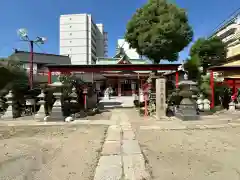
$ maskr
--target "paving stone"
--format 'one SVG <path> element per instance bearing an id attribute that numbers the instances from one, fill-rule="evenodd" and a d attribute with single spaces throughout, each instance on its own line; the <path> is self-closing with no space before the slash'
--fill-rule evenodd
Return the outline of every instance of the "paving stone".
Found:
<path id="1" fill-rule="evenodd" d="M 131 123 L 128 121 L 121 121 L 120 124 L 122 126 L 131 126 Z"/>
<path id="2" fill-rule="evenodd" d="M 93 120 L 88 124 L 102 125 L 113 125 L 116 123 L 114 121 L 104 120 Z"/>
<path id="3" fill-rule="evenodd" d="M 161 129 L 160 126 L 140 126 L 140 129 L 143 130 L 157 130 Z"/>
<path id="4" fill-rule="evenodd" d="M 123 131 L 128 130 L 132 130 L 132 126 L 130 125 L 122 125 L 121 127 Z"/>
<path id="5" fill-rule="evenodd" d="M 106 141 L 120 141 L 121 137 L 121 128 L 119 127 L 114 126 L 110 126 L 108 129 Z"/>
<path id="6" fill-rule="evenodd" d="M 119 141 L 105 141 L 102 152 L 102 155 L 119 155 L 121 152 L 121 142 Z"/>
<path id="7" fill-rule="evenodd" d="M 123 143 L 122 146 L 123 153 L 128 155 L 135 154 L 141 154 L 141 150 L 137 140 L 123 140 L 122 143 Z"/>
<path id="8" fill-rule="evenodd" d="M 99 163 L 96 169 L 95 173 L 94 180 L 120 180 L 122 176 L 122 169 L 121 156 L 117 155 L 115 156 L 102 156 L 99 161 Z"/>
<path id="9" fill-rule="evenodd" d="M 228 124 L 218 124 L 214 125 L 206 125 L 204 126 L 208 129 L 212 129 L 223 128 L 232 127 Z"/>
<path id="10" fill-rule="evenodd" d="M 240 126 L 240 123 L 227 123 L 232 127 L 236 127 Z"/>
<path id="11" fill-rule="evenodd" d="M 146 180 L 150 179 L 150 175 L 149 174 L 146 170 L 145 166 L 145 162 L 142 154 L 133 154 L 135 155 L 131 155 L 123 156 L 124 180 Z"/>
<path id="12" fill-rule="evenodd" d="M 135 135 L 133 131 L 131 130 L 124 130 L 123 133 L 123 140 L 135 140 Z"/>
<path id="13" fill-rule="evenodd" d="M 119 129 L 120 129 L 120 126 L 118 125 L 112 125 L 108 127 L 110 128 L 108 129 L 114 129 L 112 130 Z"/>
<path id="14" fill-rule="evenodd" d="M 205 129 L 207 128 L 203 125 L 196 125 L 196 129 Z"/>
<path id="15" fill-rule="evenodd" d="M 92 121 L 90 120 L 86 120 L 76 119 L 71 123 L 76 124 L 88 124 Z"/>
<path id="16" fill-rule="evenodd" d="M 166 129 L 169 130 L 167 129 L 172 130 L 182 130 L 187 129 L 187 126 L 180 125 L 178 126 L 168 128 L 170 127 L 163 127 L 163 129 Z"/>
<path id="17" fill-rule="evenodd" d="M 112 115 L 110 119 L 111 121 L 115 121 L 115 122 L 119 121 L 119 115 L 116 114 L 118 113 L 112 112 Z"/>

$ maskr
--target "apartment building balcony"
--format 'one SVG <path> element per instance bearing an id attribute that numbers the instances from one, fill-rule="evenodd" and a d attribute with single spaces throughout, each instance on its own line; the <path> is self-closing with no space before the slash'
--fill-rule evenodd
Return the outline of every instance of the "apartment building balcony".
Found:
<path id="1" fill-rule="evenodd" d="M 240 55 L 240 44 L 234 46 L 233 47 L 229 47 L 228 50 L 227 54 L 227 58 L 230 58 L 235 56 Z"/>
<path id="2" fill-rule="evenodd" d="M 223 42 L 227 44 L 229 44 L 239 39 L 240 37 L 240 30 L 237 31 L 233 34 L 229 36 L 225 37 L 227 38 L 222 39 Z"/>
<path id="3" fill-rule="evenodd" d="M 236 39 L 238 40 L 234 41 L 227 45 L 228 48 L 234 47 L 235 46 L 239 44 L 240 44 L 240 39 Z"/>
<path id="4" fill-rule="evenodd" d="M 218 38 L 223 38 L 227 36 L 228 36 L 228 34 L 234 33 L 237 29 L 239 26 L 239 24 L 234 23 L 229 25 L 228 26 L 217 33 L 216 36 L 220 37 Z"/>

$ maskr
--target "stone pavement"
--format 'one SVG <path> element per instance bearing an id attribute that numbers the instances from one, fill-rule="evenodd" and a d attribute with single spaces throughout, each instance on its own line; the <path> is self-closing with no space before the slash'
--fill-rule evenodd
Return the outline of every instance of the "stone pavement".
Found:
<path id="1" fill-rule="evenodd" d="M 58 121 L 52 122 L 48 122 L 32 120 L 9 120 L 5 121 L 4 120 L 0 121 L 0 126 L 26 126 L 24 125 L 31 126 L 50 126 L 57 125 L 55 126 L 72 125 L 82 124 L 97 125 L 113 125 L 117 123 L 115 121 L 105 120 L 77 120 L 70 122 L 65 122 L 61 121 L 57 122 Z"/>
<path id="2" fill-rule="evenodd" d="M 138 142 L 135 138 L 135 135 L 133 131 L 127 115 L 119 110 L 113 110 L 111 120 L 117 123 L 115 125 L 111 125 L 108 129 L 107 136 L 104 143 L 100 159 L 98 165 L 96 169 L 94 180 L 107 180 L 105 179 L 114 180 L 146 180 L 151 178 L 145 167 L 145 161 Z"/>

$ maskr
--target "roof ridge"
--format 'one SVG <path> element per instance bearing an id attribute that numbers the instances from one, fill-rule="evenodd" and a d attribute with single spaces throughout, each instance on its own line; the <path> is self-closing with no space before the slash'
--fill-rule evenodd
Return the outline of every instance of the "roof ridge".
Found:
<path id="1" fill-rule="evenodd" d="M 50 56 L 56 56 L 67 57 L 69 56 L 61 55 L 53 54 L 45 53 L 33 52 L 33 54 L 45 55 Z M 18 52 L 15 52 L 11 55 L 15 54 L 20 53 L 31 53 L 28 51 L 16 51 Z"/>

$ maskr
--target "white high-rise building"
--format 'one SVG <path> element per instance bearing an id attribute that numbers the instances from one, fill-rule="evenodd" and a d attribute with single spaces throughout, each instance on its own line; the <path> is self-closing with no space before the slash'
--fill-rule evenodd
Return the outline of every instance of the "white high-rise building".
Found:
<path id="1" fill-rule="evenodd" d="M 70 57 L 72 64 L 95 64 L 97 57 L 105 57 L 107 52 L 107 34 L 104 30 L 103 24 L 95 24 L 91 15 L 87 14 L 69 14 L 67 15 L 61 15 L 60 18 L 60 55 L 66 55 Z"/>
<path id="2" fill-rule="evenodd" d="M 240 53 L 240 12 L 237 14 L 228 21 L 221 26 L 212 36 L 216 36 L 220 38 L 226 45 L 228 51 L 227 52 L 227 58 L 230 58 L 234 57 L 238 55 L 239 57 Z"/>
<path id="3" fill-rule="evenodd" d="M 140 55 L 137 53 L 135 49 L 130 48 L 129 43 L 126 42 L 125 39 L 118 39 L 117 45 L 118 47 L 116 48 L 123 48 L 123 49 L 127 56 L 131 59 L 140 59 Z"/>

